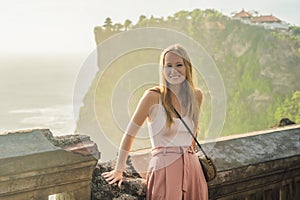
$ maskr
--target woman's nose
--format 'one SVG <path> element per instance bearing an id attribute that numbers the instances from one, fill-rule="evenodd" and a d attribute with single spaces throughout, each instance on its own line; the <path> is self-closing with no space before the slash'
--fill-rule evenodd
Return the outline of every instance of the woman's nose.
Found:
<path id="1" fill-rule="evenodd" d="M 171 73 L 177 73 L 177 71 L 173 66 L 171 69 Z"/>

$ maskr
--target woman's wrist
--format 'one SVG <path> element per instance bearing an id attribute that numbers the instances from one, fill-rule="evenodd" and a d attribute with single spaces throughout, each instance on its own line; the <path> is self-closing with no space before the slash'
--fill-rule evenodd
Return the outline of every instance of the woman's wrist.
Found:
<path id="1" fill-rule="evenodd" d="M 129 152 L 125 150 L 120 149 L 118 153 L 118 156 L 115 168 L 115 170 L 122 172 L 124 172 L 126 167 L 126 162 Z"/>
<path id="2" fill-rule="evenodd" d="M 115 168 L 114 170 L 119 173 L 122 173 L 123 175 L 124 170 L 119 169 Z"/>

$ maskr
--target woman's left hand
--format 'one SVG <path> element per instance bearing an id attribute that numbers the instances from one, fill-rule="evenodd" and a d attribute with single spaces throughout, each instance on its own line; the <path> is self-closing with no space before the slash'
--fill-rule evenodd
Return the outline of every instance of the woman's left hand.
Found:
<path id="1" fill-rule="evenodd" d="M 112 183 L 118 182 L 118 186 L 120 189 L 121 185 L 121 184 L 123 180 L 123 172 L 118 170 L 114 170 L 116 169 L 113 170 L 109 172 L 105 172 L 101 174 L 109 184 L 114 184 Z"/>

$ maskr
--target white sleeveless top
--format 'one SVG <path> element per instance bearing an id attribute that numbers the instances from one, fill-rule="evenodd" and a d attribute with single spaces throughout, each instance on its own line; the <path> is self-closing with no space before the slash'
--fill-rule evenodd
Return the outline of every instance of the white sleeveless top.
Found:
<path id="1" fill-rule="evenodd" d="M 152 148 L 159 147 L 163 147 L 184 146 L 190 146 L 192 142 L 193 139 L 187 129 L 179 118 L 173 118 L 174 121 L 168 129 L 166 126 L 166 112 L 161 102 L 161 97 L 159 97 L 159 104 L 154 107 L 151 113 L 156 113 L 156 115 L 151 117 L 152 121 L 147 120 L 148 127 L 150 139 L 152 146 Z M 190 117 L 186 116 L 182 117 L 182 118 L 191 130 L 195 129 L 193 128 L 194 124 Z"/>

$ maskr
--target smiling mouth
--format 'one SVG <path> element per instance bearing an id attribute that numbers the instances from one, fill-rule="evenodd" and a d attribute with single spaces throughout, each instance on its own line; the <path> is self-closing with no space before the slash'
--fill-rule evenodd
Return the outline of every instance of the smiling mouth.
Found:
<path id="1" fill-rule="evenodd" d="M 180 77 L 180 75 L 174 75 L 176 76 L 173 75 L 168 76 L 173 79 L 176 79 Z"/>

